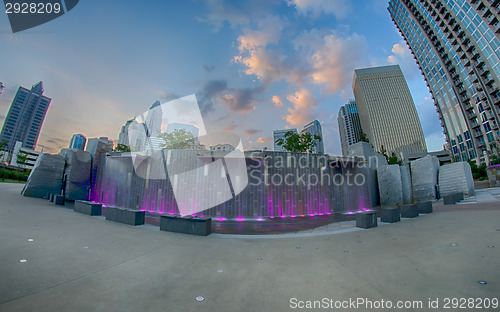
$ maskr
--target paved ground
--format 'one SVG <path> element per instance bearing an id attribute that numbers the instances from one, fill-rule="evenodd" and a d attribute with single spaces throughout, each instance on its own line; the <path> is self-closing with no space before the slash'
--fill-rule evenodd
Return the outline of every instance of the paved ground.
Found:
<path id="1" fill-rule="evenodd" d="M 252 238 L 215 235 L 200 237 L 162 232 L 150 226 L 134 227 L 106 221 L 101 218 L 87 216 L 40 199 L 19 196 L 20 185 L 0 183 L 0 311 L 287 311 L 300 300 L 320 300 L 327 298 L 338 301 L 367 299 L 376 304 L 381 301 L 422 300 L 423 309 L 404 308 L 392 311 L 496 311 L 500 309 L 443 309 L 446 298 L 500 298 L 500 204 L 497 189 L 484 190 L 466 204 L 440 207 L 436 202 L 434 213 L 367 230 L 348 229 L 337 231 L 325 231 L 319 236 L 256 237 Z M 368 309 L 361 305 L 357 307 L 332 309 L 342 311 L 385 311 L 390 309 Z M 439 309 L 428 309 L 428 299 L 439 300 Z M 201 303 L 194 299 L 199 296 L 205 297 Z M 478 281 L 487 281 L 485 286 Z"/>

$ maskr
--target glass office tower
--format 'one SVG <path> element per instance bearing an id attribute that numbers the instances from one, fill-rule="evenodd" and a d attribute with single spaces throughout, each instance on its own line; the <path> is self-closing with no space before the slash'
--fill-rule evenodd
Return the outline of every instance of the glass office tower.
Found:
<path id="1" fill-rule="evenodd" d="M 0 138 L 0 142 L 7 142 L 7 151 L 11 154 L 17 141 L 22 142 L 22 146 L 29 149 L 35 149 L 40 132 L 46 113 L 51 102 L 51 99 L 43 95 L 44 90 L 42 82 L 36 83 L 30 90 L 20 86 L 13 100 L 6 118 L 4 122 Z"/>

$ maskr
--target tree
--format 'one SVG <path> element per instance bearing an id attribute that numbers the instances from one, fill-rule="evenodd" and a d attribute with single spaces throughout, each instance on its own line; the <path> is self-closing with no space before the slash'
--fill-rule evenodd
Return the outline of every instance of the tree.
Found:
<path id="1" fill-rule="evenodd" d="M 295 152 L 309 153 L 313 153 L 316 146 L 316 141 L 322 141 L 321 137 L 317 135 L 313 135 L 307 132 L 299 134 L 293 131 L 289 131 L 285 133 L 283 138 L 276 140 L 276 144 L 283 147 L 286 151 Z"/>
<path id="2" fill-rule="evenodd" d="M 388 164 L 390 165 L 395 164 L 399 164 L 399 165 L 401 164 L 396 154 L 393 152 L 391 156 L 391 157 L 388 158 Z"/>
<path id="3" fill-rule="evenodd" d="M 383 145 L 381 145 L 380 149 L 380 153 L 386 157 L 387 159 L 389 158 L 387 154 L 387 152 Z"/>
<path id="4" fill-rule="evenodd" d="M 184 129 L 176 129 L 175 131 L 158 134 L 160 135 L 157 136 L 165 141 L 161 145 L 162 148 L 167 149 L 186 149 L 195 144 L 195 140 L 192 133 Z"/>
<path id="5" fill-rule="evenodd" d="M 25 167 L 28 163 L 28 157 L 25 153 L 19 152 L 16 158 L 16 161 L 19 166 L 24 169 L 25 169 Z"/>
<path id="6" fill-rule="evenodd" d="M 362 129 L 361 130 L 361 131 L 359 135 L 359 141 L 361 142 L 365 142 L 369 143 L 369 139 L 368 138 Z"/>
<path id="7" fill-rule="evenodd" d="M 124 144 L 117 144 L 117 145 L 114 150 L 116 152 L 131 152 L 131 148 L 128 146 Z"/>

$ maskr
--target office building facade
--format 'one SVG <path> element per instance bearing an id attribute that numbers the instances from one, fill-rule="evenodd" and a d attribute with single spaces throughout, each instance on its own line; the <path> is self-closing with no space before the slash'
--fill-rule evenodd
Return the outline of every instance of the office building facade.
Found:
<path id="1" fill-rule="evenodd" d="M 85 150 L 85 146 L 87 141 L 87 138 L 82 134 L 74 134 L 72 137 L 71 142 L 70 140 L 69 148 L 73 148 L 81 150 Z"/>
<path id="2" fill-rule="evenodd" d="M 21 142 L 23 147 L 33 150 L 35 149 L 43 122 L 47 111 L 52 100 L 44 95 L 43 83 L 40 81 L 29 89 L 22 87 L 19 88 L 13 100 L 6 118 L 4 122 L 0 136 L 0 142 L 7 142 L 7 151 L 11 154 L 17 141 Z"/>
<path id="3" fill-rule="evenodd" d="M 347 150 L 349 146 L 356 143 L 360 141 L 361 127 L 358 110 L 354 99 L 351 99 L 347 104 L 343 106 L 339 109 L 338 118 L 338 122 L 339 132 L 342 150 L 342 153 L 344 156 L 348 154 Z"/>
<path id="4" fill-rule="evenodd" d="M 383 148 L 389 156 L 395 153 L 406 152 L 410 154 L 427 153 L 426 145 L 420 121 L 411 95 L 405 79 L 398 65 L 385 66 L 361 69 L 356 69 L 354 75 L 353 90 L 362 128 L 373 147 L 375 151 L 380 152 Z"/>
<path id="5" fill-rule="evenodd" d="M 480 162 L 485 160 L 484 154 L 490 152 L 499 152 L 499 130 L 500 96 L 499 92 L 500 80 L 500 21 L 498 1 L 474 0 L 447 0 L 443 1 L 427 0 L 390 0 L 388 9 L 395 24 L 409 46 L 425 78 L 441 121 L 449 148 L 455 161 L 473 160 Z"/>
<path id="6" fill-rule="evenodd" d="M 324 153 L 324 146 L 322 128 L 320 123 L 317 119 L 305 125 L 301 132 L 302 133 L 309 133 L 313 136 L 316 136 L 315 135 L 320 137 L 320 139 L 314 139 L 315 145 L 313 149 L 313 153 Z"/>

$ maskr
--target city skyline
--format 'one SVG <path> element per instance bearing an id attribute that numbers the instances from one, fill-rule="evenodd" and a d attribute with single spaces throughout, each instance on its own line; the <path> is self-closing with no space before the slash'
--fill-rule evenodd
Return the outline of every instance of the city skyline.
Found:
<path id="1" fill-rule="evenodd" d="M 249 4 L 220 1 L 167 4 L 144 2 L 145 6 L 154 4 L 159 6 L 157 11 L 133 10 L 130 2 L 124 1 L 119 9 L 122 15 L 109 15 L 113 8 L 107 3 L 100 4 L 102 12 L 95 11 L 96 2 L 83 2 L 68 15 L 29 31 L 11 34 L 6 15 L 0 16 L 0 28 L 5 30 L 0 36 L 5 56 L 0 62 L 3 75 L 0 80 L 7 86 L 0 98 L 0 123 L 12 99 L 13 85 L 21 85 L 35 77 L 45 82 L 47 93 L 53 99 L 39 142 L 53 152 L 67 145 L 73 133 L 82 133 L 89 137 L 107 136 L 116 141 L 121 128 L 126 121 L 143 113 L 157 98 L 164 102 L 170 99 L 196 93 L 207 125 L 238 134 L 244 140 L 245 148 L 273 147 L 273 130 L 301 127 L 311 120 L 319 120 L 323 129 L 325 153 L 341 155 L 337 121 L 337 111 L 352 95 L 351 86 L 354 70 L 363 67 L 398 63 L 402 67 L 422 120 L 429 150 L 440 150 L 445 140 L 431 99 L 417 66 L 388 14 L 386 1 L 370 1 L 354 4 L 348 1 L 335 1 L 325 4 L 317 2 L 256 1 Z M 162 12 L 169 12 L 169 18 L 157 22 Z"/>

